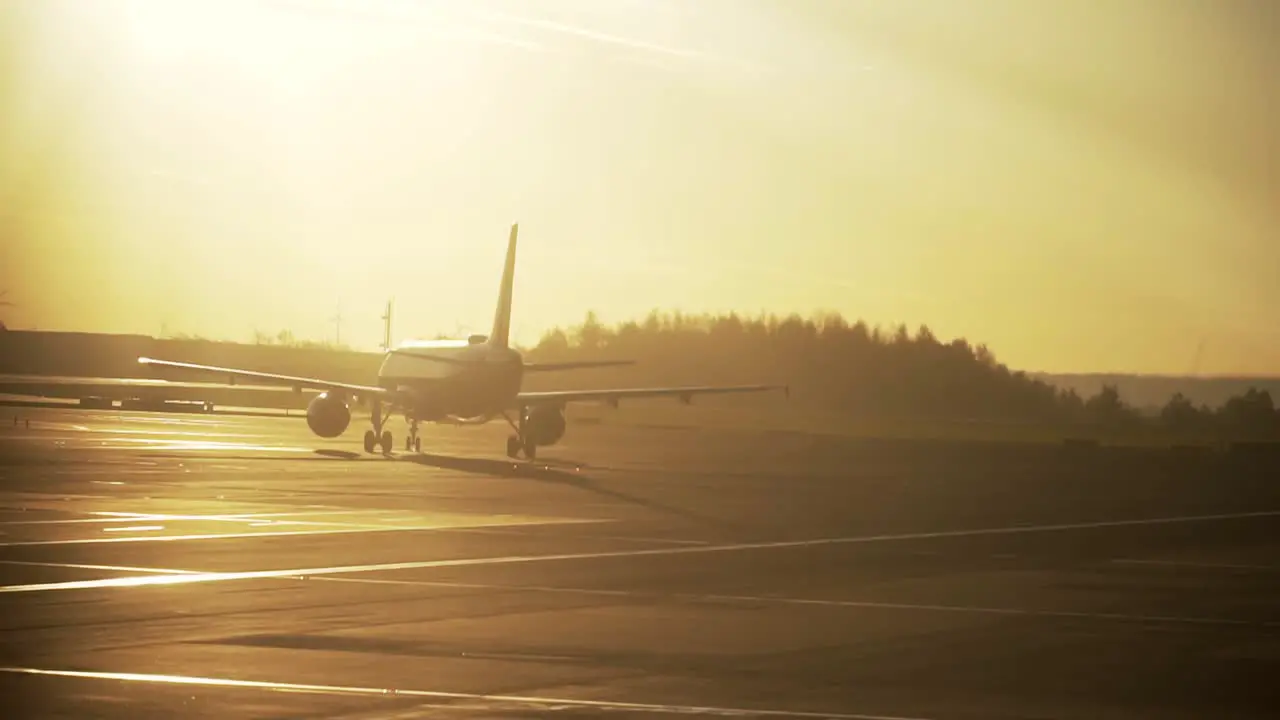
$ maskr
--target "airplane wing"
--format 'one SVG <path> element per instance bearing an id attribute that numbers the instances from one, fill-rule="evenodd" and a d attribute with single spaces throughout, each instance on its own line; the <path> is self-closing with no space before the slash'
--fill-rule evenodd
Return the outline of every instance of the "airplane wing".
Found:
<path id="1" fill-rule="evenodd" d="M 307 388 L 325 390 L 341 390 L 368 396 L 389 396 L 394 392 L 383 387 L 352 384 L 254 371 L 218 367 L 140 357 L 137 362 L 144 364 L 200 371 L 227 376 L 229 384 L 234 384 L 236 378 L 269 382 L 279 385 L 286 385 L 298 389 Z"/>
<path id="2" fill-rule="evenodd" d="M 208 391 L 227 389 L 227 384 L 211 382 L 181 382 L 144 378 L 110 378 L 22 375 L 0 375 L 0 394 L 25 395 L 44 397 L 76 398 L 93 396 L 114 397 L 165 396 L 173 399 L 196 398 L 204 399 Z M 257 390 L 273 390 L 291 394 L 292 386 L 256 386 Z"/>
<path id="3" fill-rule="evenodd" d="M 582 391 L 564 391 L 522 392 L 517 395 L 516 402 L 520 405 L 559 404 L 574 402 L 607 402 L 616 406 L 620 399 L 630 398 L 673 396 L 688 404 L 694 395 L 707 394 L 718 394 L 782 390 L 789 398 L 789 386 L 781 385 L 745 385 L 743 386 L 695 386 L 652 388 L 610 389 Z"/>
<path id="4" fill-rule="evenodd" d="M 526 362 L 522 364 L 525 372 L 550 371 L 557 371 L 629 365 L 635 364 L 635 360 L 596 360 L 594 361 L 581 361 L 554 363 L 536 363 Z M 391 353 L 421 361 L 436 362 L 466 366 L 473 366 L 482 361 L 472 359 L 444 357 L 421 353 L 411 353 L 400 350 L 390 350 Z M 502 358 L 490 362 L 506 362 Z"/>

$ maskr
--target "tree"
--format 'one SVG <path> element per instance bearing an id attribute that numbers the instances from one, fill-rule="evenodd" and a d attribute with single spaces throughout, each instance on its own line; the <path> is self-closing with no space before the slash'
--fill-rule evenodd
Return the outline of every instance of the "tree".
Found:
<path id="1" fill-rule="evenodd" d="M 1185 433 L 1201 431 L 1206 429 L 1212 424 L 1212 415 L 1203 408 L 1198 408 L 1185 396 L 1180 392 L 1176 392 L 1162 409 L 1160 415 L 1160 422 L 1164 428 L 1177 433 Z"/>
<path id="2" fill-rule="evenodd" d="M 578 346 L 590 351 L 597 350 L 603 346 L 607 333 L 594 311 L 588 311 L 584 321 L 575 334 Z"/>
<path id="3" fill-rule="evenodd" d="M 1269 392 L 1250 387 L 1244 394 L 1229 398 L 1219 410 L 1218 417 L 1225 430 L 1247 435 L 1267 435 L 1277 431 L 1276 408 Z"/>
<path id="4" fill-rule="evenodd" d="M 1075 422 L 1080 420 L 1085 417 L 1085 400 L 1078 394 L 1074 388 L 1068 388 L 1066 389 L 1058 389 L 1056 393 L 1056 401 L 1060 409 L 1062 418 L 1070 422 Z"/>
<path id="5" fill-rule="evenodd" d="M 580 326 L 547 331 L 529 356 L 535 362 L 557 362 L 590 359 L 600 349 L 637 362 L 618 382 L 667 384 L 774 381 L 790 383 L 793 399 L 803 397 L 808 410 L 844 415 L 894 415 L 935 419 L 1053 421 L 1063 416 L 1056 388 L 1022 374 L 1010 373 L 985 346 L 975 347 L 963 339 L 943 342 L 925 325 L 912 335 L 902 323 L 872 330 L 864 320 L 850 322 L 837 313 L 819 312 L 807 319 L 794 313 L 783 317 L 766 314 L 750 317 L 735 313 L 699 316 L 654 310 L 645 319 L 606 326 L 591 312 Z"/>
<path id="6" fill-rule="evenodd" d="M 1085 402 L 1084 410 L 1088 419 L 1105 426 L 1115 426 L 1125 422 L 1133 417 L 1133 411 L 1123 402 L 1116 386 L 1104 384 L 1100 391 Z"/>
<path id="7" fill-rule="evenodd" d="M 1280 418 L 1270 394 L 1254 389 L 1228 401 L 1217 413 L 1183 395 L 1175 394 L 1149 423 L 1139 411 L 1124 401 L 1116 385 L 1106 385 L 1086 400 L 1073 390 L 1055 386 L 1003 365 L 986 345 L 961 338 L 941 340 L 924 324 L 912 335 L 903 324 L 873 327 L 861 319 L 850 323 L 837 313 L 819 312 L 806 319 L 798 315 L 699 315 L 653 310 L 642 320 L 606 326 L 591 312 L 580 326 L 549 330 L 529 355 L 535 363 L 598 359 L 602 349 L 610 356 L 634 360 L 639 364 L 619 372 L 616 382 L 630 384 L 676 384 L 784 382 L 791 386 L 793 407 L 830 416 L 895 417 L 936 421 L 986 421 L 1067 425 L 1083 421 L 1106 429 L 1132 429 L 1147 425 L 1174 433 L 1200 433 L 1216 428 L 1236 434 L 1280 433 Z"/>
<path id="8" fill-rule="evenodd" d="M 567 353 L 570 347 L 569 339 L 564 331 L 559 328 L 555 328 L 543 335 L 535 349 L 535 352 L 542 352 L 556 354 L 560 354 Z"/>
<path id="9" fill-rule="evenodd" d="M 0 307 L 12 307 L 13 303 L 4 299 L 8 294 L 8 290 L 0 291 Z M 4 322 L 0 319 L 0 331 L 8 330 Z"/>
<path id="10" fill-rule="evenodd" d="M 933 345 L 937 343 L 936 337 L 930 328 L 927 325 L 923 324 L 919 326 L 915 340 L 917 343 Z"/>

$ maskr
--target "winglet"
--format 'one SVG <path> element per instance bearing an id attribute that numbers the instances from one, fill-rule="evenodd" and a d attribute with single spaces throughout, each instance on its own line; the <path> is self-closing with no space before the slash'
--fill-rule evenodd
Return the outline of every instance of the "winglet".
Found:
<path id="1" fill-rule="evenodd" d="M 499 295 L 492 330 L 488 339 L 488 344 L 500 347 L 507 347 L 509 342 L 512 296 L 518 228 L 518 223 L 511 225 L 509 240 L 504 269 L 499 290 Z"/>

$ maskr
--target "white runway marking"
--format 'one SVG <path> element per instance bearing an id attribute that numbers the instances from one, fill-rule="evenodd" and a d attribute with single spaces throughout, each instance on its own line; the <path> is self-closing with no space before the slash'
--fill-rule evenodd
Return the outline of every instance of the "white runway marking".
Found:
<path id="1" fill-rule="evenodd" d="M 409 697 L 487 702 L 494 705 L 518 706 L 537 711 L 549 712 L 566 708 L 587 708 L 600 711 L 676 714 L 694 714 L 731 717 L 825 718 L 831 720 L 927 720 L 923 718 L 877 715 L 679 705 L 532 696 L 503 695 L 373 687 L 284 683 L 187 676 L 0 667 L 0 672 L 104 680 L 255 689 L 320 694 L 366 695 L 384 697 Z M 492 711 L 504 708 L 492 707 L 461 707 L 457 710 Z"/>
<path id="2" fill-rule="evenodd" d="M 571 519 L 536 518 L 523 521 L 499 522 L 484 522 L 432 525 L 382 526 L 356 526 L 334 527 L 305 530 L 215 533 L 156 536 L 103 537 L 47 540 L 16 541 L 0 543 L 0 547 L 12 547 L 93 544 L 136 542 L 169 542 L 245 538 L 353 534 L 365 534 L 395 532 L 440 531 L 472 527 L 533 525 L 602 523 L 608 521 L 595 519 Z"/>
<path id="3" fill-rule="evenodd" d="M 1246 571 L 1271 572 L 1280 571 L 1280 565 L 1264 565 L 1190 562 L 1176 561 L 1130 559 L 1115 559 L 1110 562 L 1118 564 L 1162 566 L 1173 568 L 1185 568 Z"/>
<path id="4" fill-rule="evenodd" d="M 412 513 L 406 510 L 370 509 L 325 509 L 332 506 L 312 506 L 317 509 L 303 509 L 291 511 L 267 512 L 225 513 L 208 515 L 200 514 L 124 512 L 116 511 L 96 511 L 87 514 L 96 516 L 128 519 L 133 520 L 243 520 L 276 517 L 327 515 L 398 514 L 402 515 Z"/>
<path id="5" fill-rule="evenodd" d="M 11 565 L 33 567 L 42 567 L 95 570 L 101 570 L 115 572 L 128 572 L 152 574 L 201 574 L 197 571 L 144 567 L 65 563 L 5 560 L 0 560 L 0 565 Z"/>
<path id="6" fill-rule="evenodd" d="M 134 526 L 112 527 L 102 528 L 102 532 L 123 532 L 146 531 L 155 531 L 164 530 L 166 526 L 160 525 L 143 525 L 141 526 Z"/>
<path id="7" fill-rule="evenodd" d="M 773 603 L 785 605 L 841 607 L 868 609 L 986 614 L 1016 616 L 1119 621 L 1128 622 L 1280 628 L 1280 621 L 1254 621 L 1225 618 L 1143 615 L 1073 611 L 1038 610 L 993 607 L 796 598 L 780 596 L 758 596 L 696 593 L 666 593 L 645 591 L 529 585 L 513 585 L 462 582 L 313 576 L 305 580 L 361 584 L 527 592 L 686 601 L 743 603 L 748 604 Z M 12 561 L 0 561 L 0 564 L 25 566 L 88 569 L 163 575 L 202 575 L 200 571 L 160 568 Z"/>
<path id="8" fill-rule="evenodd" d="M 159 475 L 175 475 L 182 472 L 182 468 L 158 468 L 154 467 L 131 469 L 125 471 L 118 467 L 39 467 L 39 473 L 41 477 L 52 476 L 89 477 L 108 475 L 113 476 L 119 476 L 126 471 L 130 477 L 136 476 Z M 128 484 L 122 480 L 111 484 L 123 485 Z M 136 480 L 133 484 L 139 484 Z"/>
<path id="9" fill-rule="evenodd" d="M 895 534 L 870 536 L 678 547 L 530 556 L 515 556 L 416 561 L 394 563 L 202 574 L 162 575 L 0 587 L 0 592 L 22 592 L 112 588 L 255 579 L 284 578 L 446 567 L 482 566 L 559 561 L 587 560 L 796 548 L 868 543 L 1063 531 L 1272 517 L 1280 515 L 1280 510 L 1259 512 L 1090 522 L 1063 524 Z M 112 538 L 117 542 L 132 538 Z M 169 538 L 148 538 L 149 541 Z"/>
<path id="10" fill-rule="evenodd" d="M 606 535 L 594 535 L 573 536 L 574 539 L 591 540 L 602 540 L 651 544 L 685 545 L 690 546 L 706 546 L 711 544 L 710 541 L 668 538 Z M 505 535 L 514 536 L 527 535 L 527 531 L 516 528 L 511 529 L 501 528 L 475 528 L 459 527 L 448 529 L 459 533 L 472 534 Z"/>
<path id="11" fill-rule="evenodd" d="M 410 511 L 390 510 L 349 510 L 274 512 L 268 513 L 213 514 L 209 515 L 190 514 L 118 512 L 100 512 L 86 513 L 97 517 L 83 518 L 0 521 L 0 526 L 123 523 L 145 521 L 249 522 L 263 519 L 302 516 L 377 514 L 386 515 L 414 516 Z M 296 524 L 353 525 L 349 523 L 326 523 L 319 521 L 277 521 L 283 523 Z"/>
<path id="12" fill-rule="evenodd" d="M 236 438 L 262 438 L 273 437 L 272 435 L 262 434 L 229 433 L 221 432 L 160 429 L 136 429 L 113 427 L 92 428 L 80 426 L 71 426 L 75 429 L 85 432 L 101 434 L 140 435 L 194 437 L 204 438 L 211 437 Z"/>
<path id="13" fill-rule="evenodd" d="M 40 441 L 45 444 L 68 446 L 77 451 L 101 451 L 105 450 L 146 452 L 157 451 L 184 452 L 209 451 L 239 451 L 263 453 L 284 453 L 307 454 L 314 453 L 316 448 L 279 445 L 256 445 L 243 443 L 185 440 L 178 439 L 110 437 L 103 439 L 94 439 L 79 435 L 46 435 L 0 435 L 0 441 L 8 440 L 29 442 Z"/>
<path id="14" fill-rule="evenodd" d="M 1047 610 L 951 605 L 795 598 L 780 596 L 758 596 L 692 593 L 670 593 L 547 586 L 536 586 L 384 579 L 328 577 L 318 576 L 307 579 L 313 581 L 507 591 L 519 591 L 682 601 L 752 604 L 770 603 L 784 605 L 855 608 L 863 609 L 961 613 L 1151 623 L 1280 628 L 1280 621 L 1254 621 L 1226 618 L 1213 618 Z"/>
<path id="15" fill-rule="evenodd" d="M 267 453 L 279 452 L 300 453 L 314 453 L 314 448 L 277 445 L 254 445 L 242 443 L 207 441 L 194 441 L 112 437 L 96 445 L 86 446 L 80 449 L 108 450 L 171 451 L 201 451 L 228 450 Z"/>

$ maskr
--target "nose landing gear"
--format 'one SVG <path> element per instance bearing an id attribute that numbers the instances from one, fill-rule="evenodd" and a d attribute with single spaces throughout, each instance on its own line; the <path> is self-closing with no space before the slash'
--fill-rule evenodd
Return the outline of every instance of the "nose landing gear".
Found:
<path id="1" fill-rule="evenodd" d="M 529 460 L 536 459 L 536 445 L 527 436 L 525 428 L 526 413 L 524 408 L 520 408 L 517 422 L 513 421 L 504 411 L 503 416 L 516 433 L 507 439 L 507 455 L 511 458 L 518 458 L 522 451 Z"/>
<path id="2" fill-rule="evenodd" d="M 415 419 L 409 419 L 409 433 L 406 437 L 405 442 L 405 448 L 406 452 L 421 453 L 421 439 L 419 435 L 419 422 Z"/>
<path id="3" fill-rule="evenodd" d="M 519 457 L 522 451 L 528 459 L 536 459 L 536 446 L 530 442 L 524 441 L 518 436 L 510 436 L 507 441 L 507 455 L 513 459 Z"/>

